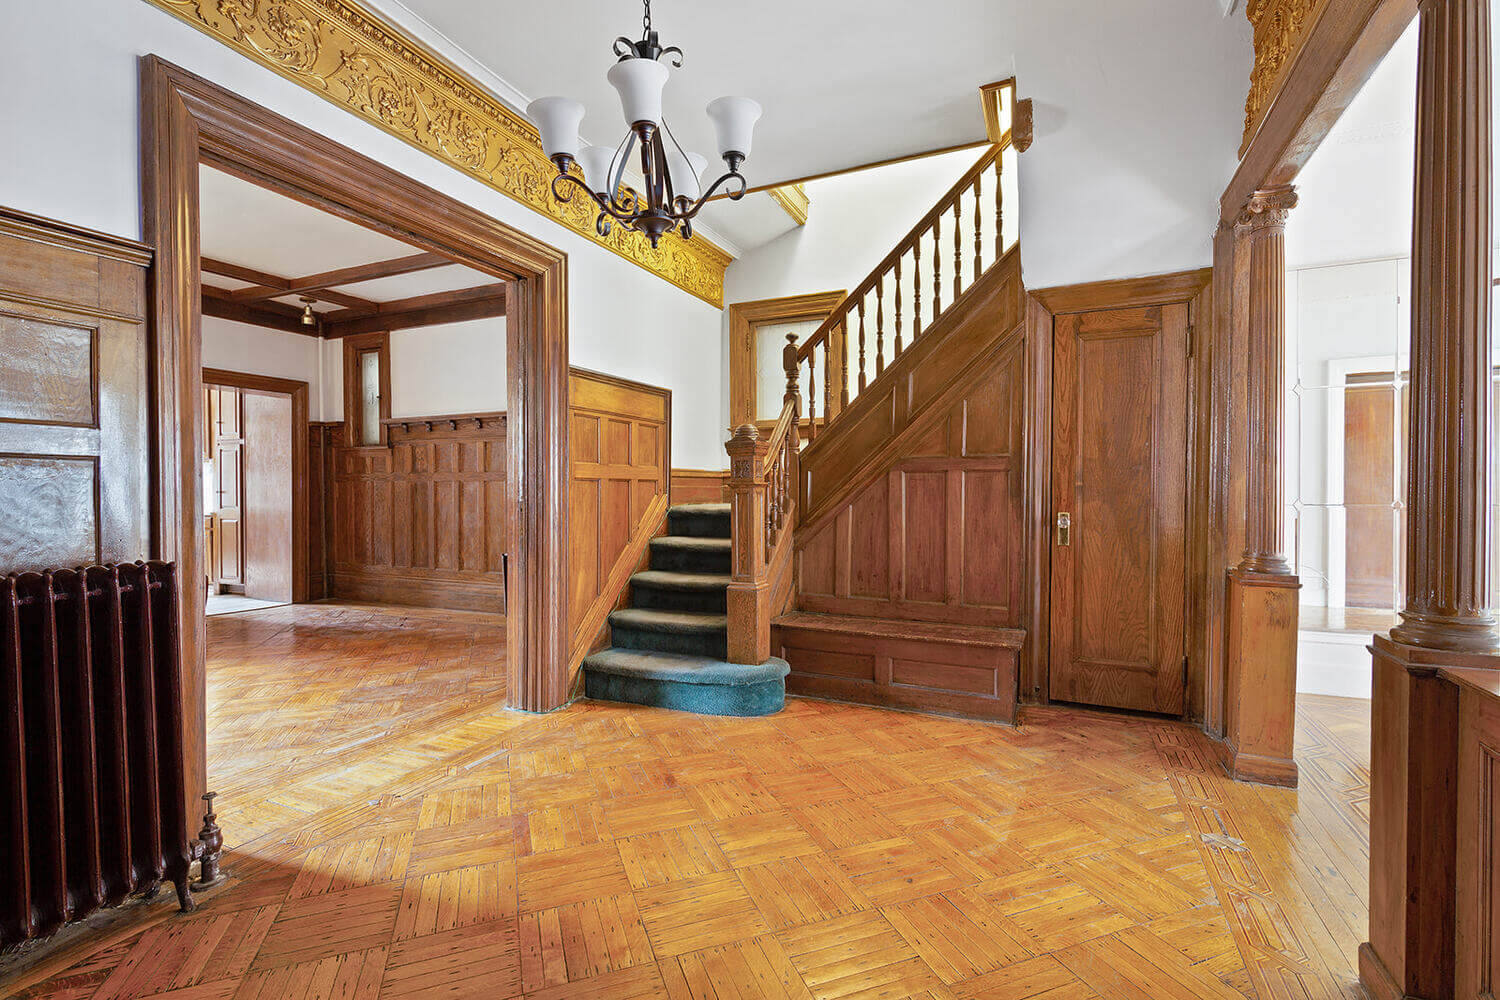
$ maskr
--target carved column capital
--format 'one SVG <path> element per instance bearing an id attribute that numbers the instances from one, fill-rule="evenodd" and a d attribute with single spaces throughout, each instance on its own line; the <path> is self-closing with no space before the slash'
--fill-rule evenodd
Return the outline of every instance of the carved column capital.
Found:
<path id="1" fill-rule="evenodd" d="M 1246 550 L 1238 570 L 1243 574 L 1286 578 L 1294 572 L 1282 552 L 1284 483 L 1281 458 L 1284 420 L 1283 372 L 1285 352 L 1285 269 L 1284 236 L 1287 216 L 1298 200 L 1291 184 L 1255 191 L 1236 220 L 1235 234 L 1249 243 L 1250 262 L 1248 297 L 1249 353 L 1247 411 L 1248 427 L 1248 456 L 1246 512 Z"/>
<path id="2" fill-rule="evenodd" d="M 1283 185 L 1256 191 L 1249 199 L 1236 220 L 1236 230 L 1252 237 L 1283 233 L 1289 212 L 1298 204 L 1298 197 L 1294 185 Z"/>

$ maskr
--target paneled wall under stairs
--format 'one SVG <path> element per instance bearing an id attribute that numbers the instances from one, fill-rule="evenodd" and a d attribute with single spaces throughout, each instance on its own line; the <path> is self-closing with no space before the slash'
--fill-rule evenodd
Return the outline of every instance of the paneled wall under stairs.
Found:
<path id="1" fill-rule="evenodd" d="M 802 516 L 797 533 L 797 612 L 775 622 L 772 652 L 790 662 L 789 691 L 871 703 L 1011 720 L 1015 712 L 1019 656 L 1026 636 L 1023 585 L 1027 534 L 1024 515 L 1027 342 L 1018 259 L 1013 255 L 982 277 L 962 302 L 868 387 L 802 454 Z"/>

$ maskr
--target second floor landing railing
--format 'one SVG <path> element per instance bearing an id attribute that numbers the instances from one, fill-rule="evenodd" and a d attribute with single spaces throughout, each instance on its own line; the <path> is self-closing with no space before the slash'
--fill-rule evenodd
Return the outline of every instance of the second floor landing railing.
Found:
<path id="1" fill-rule="evenodd" d="M 809 442 L 907 350 L 911 348 L 1006 251 L 1002 173 L 1005 152 L 1011 148 L 1009 142 L 991 146 L 856 288 L 846 296 L 817 330 L 785 357 L 789 395 L 800 394 L 806 405 L 802 418 Z"/>

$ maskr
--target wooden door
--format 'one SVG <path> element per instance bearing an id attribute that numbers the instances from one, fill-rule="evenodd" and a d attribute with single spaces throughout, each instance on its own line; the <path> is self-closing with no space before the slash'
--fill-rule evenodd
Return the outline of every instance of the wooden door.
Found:
<path id="1" fill-rule="evenodd" d="M 214 386 L 209 389 L 213 468 L 213 497 L 211 502 L 214 533 L 213 553 L 217 563 L 209 569 L 211 577 L 216 587 L 242 593 L 244 582 L 244 534 L 241 516 L 243 443 L 242 398 L 240 391 L 234 387 Z"/>
<path id="2" fill-rule="evenodd" d="M 293 517 L 292 444 L 292 399 L 286 395 L 246 391 L 241 393 L 243 443 L 241 449 L 241 513 L 244 595 L 261 600 L 288 602 L 292 601 L 292 539 Z"/>
<path id="3" fill-rule="evenodd" d="M 1385 609 L 1393 608 L 1404 543 L 1393 500 L 1404 495 L 1404 462 L 1398 462 L 1397 439 L 1405 452 L 1408 399 L 1404 386 L 1401 391 L 1399 417 L 1395 408 L 1397 396 L 1392 372 L 1353 373 L 1347 377 L 1344 395 L 1344 421 L 1345 607 Z"/>
<path id="4" fill-rule="evenodd" d="M 149 555 L 149 431 L 144 282 L 149 253 L 140 246 L 0 208 L 0 511 L 0 573 L 139 559 Z"/>
<path id="5" fill-rule="evenodd" d="M 1054 407 L 1052 580 L 1049 696 L 1055 700 L 1170 714 L 1182 713 L 1184 694 L 1185 526 L 1186 506 L 1187 305 L 1178 304 L 1057 316 L 1054 327 Z M 1071 524 L 1062 538 L 1056 523 L 1064 514 Z"/>

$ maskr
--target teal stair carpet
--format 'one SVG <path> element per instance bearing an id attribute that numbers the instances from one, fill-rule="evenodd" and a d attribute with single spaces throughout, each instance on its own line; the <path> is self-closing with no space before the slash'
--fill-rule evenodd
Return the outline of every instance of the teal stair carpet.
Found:
<path id="1" fill-rule="evenodd" d="M 726 595 L 730 577 L 730 504 L 675 505 L 668 511 L 668 534 L 651 540 L 649 568 L 631 577 L 632 606 L 610 614 L 611 646 L 584 659 L 585 693 L 589 698 L 638 704 L 722 716 L 759 716 L 777 713 L 784 705 L 787 662 L 776 657 L 756 665 L 726 663 Z"/>

